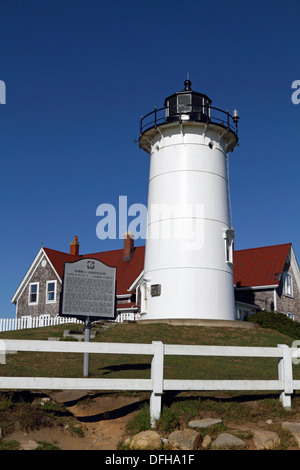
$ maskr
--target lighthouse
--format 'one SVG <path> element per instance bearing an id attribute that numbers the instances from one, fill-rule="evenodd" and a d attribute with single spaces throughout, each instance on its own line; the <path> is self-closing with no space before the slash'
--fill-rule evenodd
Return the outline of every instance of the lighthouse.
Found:
<path id="1" fill-rule="evenodd" d="M 234 232 L 231 222 L 228 173 L 228 154 L 236 147 L 238 140 L 237 126 L 239 117 L 235 109 L 232 114 L 212 106 L 212 101 L 207 95 L 193 91 L 191 87 L 191 82 L 188 78 L 184 83 L 184 89 L 166 98 L 162 108 L 156 109 L 141 118 L 139 145 L 150 157 L 147 228 L 143 279 L 140 286 L 141 300 L 141 319 L 152 320 L 175 319 L 234 320 L 233 251 Z"/>

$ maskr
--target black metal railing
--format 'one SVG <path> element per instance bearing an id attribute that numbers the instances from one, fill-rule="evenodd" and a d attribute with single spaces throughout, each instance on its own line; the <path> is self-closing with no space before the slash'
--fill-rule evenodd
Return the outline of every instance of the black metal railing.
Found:
<path id="1" fill-rule="evenodd" d="M 231 131 L 237 135 L 238 133 L 238 118 L 232 116 L 228 111 L 226 112 L 218 108 L 213 107 L 207 104 L 203 106 L 188 104 L 176 106 L 176 112 L 174 113 L 174 107 L 164 107 L 157 109 L 155 106 L 155 110 L 141 117 L 140 122 L 140 135 L 142 135 L 145 131 L 163 124 L 176 121 L 182 122 L 193 121 L 216 124 Z"/>

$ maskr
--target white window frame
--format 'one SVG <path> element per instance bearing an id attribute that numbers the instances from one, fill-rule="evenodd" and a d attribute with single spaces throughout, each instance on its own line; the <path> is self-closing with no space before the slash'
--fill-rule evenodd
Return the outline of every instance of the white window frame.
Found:
<path id="1" fill-rule="evenodd" d="M 140 286 L 141 302 L 141 314 L 143 314 L 147 313 L 148 301 L 148 286 L 146 281 L 143 281 Z"/>
<path id="2" fill-rule="evenodd" d="M 289 297 L 293 297 L 293 279 L 291 274 L 287 272 L 283 272 L 283 291 L 284 295 Z"/>
<path id="3" fill-rule="evenodd" d="M 56 303 L 57 291 L 57 281 L 55 280 L 48 280 L 46 284 L 46 304 L 51 304 Z M 54 283 L 54 298 L 53 300 L 49 300 L 48 298 L 49 290 L 48 292 L 48 287 L 50 283 Z"/>
<path id="4" fill-rule="evenodd" d="M 231 229 L 226 229 L 228 230 L 223 230 L 223 236 L 225 243 L 225 260 L 228 265 L 233 266 L 233 253 L 234 231 Z"/>
<path id="5" fill-rule="evenodd" d="M 28 305 L 38 305 L 39 299 L 39 282 L 33 282 L 29 284 L 29 290 L 28 301 Z M 33 295 L 31 291 L 31 287 L 34 285 L 38 286 L 37 287 L 36 297 L 36 301 L 35 302 L 31 302 L 31 295 Z"/>
<path id="6" fill-rule="evenodd" d="M 285 315 L 290 319 L 292 319 L 294 322 L 295 318 L 295 317 L 293 313 L 289 312 L 288 311 Z"/>

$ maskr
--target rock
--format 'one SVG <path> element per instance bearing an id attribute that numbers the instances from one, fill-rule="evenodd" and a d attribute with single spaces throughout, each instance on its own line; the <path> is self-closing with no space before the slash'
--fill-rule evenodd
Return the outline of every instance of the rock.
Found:
<path id="1" fill-rule="evenodd" d="M 246 445 L 244 441 L 231 434 L 227 433 L 223 433 L 218 436 L 216 440 L 212 442 L 211 448 L 214 449 L 243 449 Z"/>
<path id="2" fill-rule="evenodd" d="M 189 426 L 195 428 L 205 429 L 209 428 L 209 427 L 217 424 L 222 423 L 222 421 L 221 419 L 217 419 L 207 418 L 208 419 L 203 419 L 193 420 L 188 423 Z"/>
<path id="3" fill-rule="evenodd" d="M 264 449 L 271 450 L 279 446 L 280 444 L 280 440 L 277 433 L 269 431 L 261 430 L 255 430 L 253 439 L 255 444 L 256 448 L 260 450 Z"/>
<path id="4" fill-rule="evenodd" d="M 300 423 L 296 422 L 283 422 L 282 424 L 282 428 L 287 430 L 291 432 L 291 433 L 295 439 L 298 445 L 299 448 L 300 446 Z"/>
<path id="5" fill-rule="evenodd" d="M 200 445 L 201 435 L 197 432 L 193 430 L 189 429 L 186 429 L 182 431 L 175 431 L 170 434 L 168 440 L 171 447 L 181 450 L 194 450 L 198 449 L 199 445 Z"/>
<path id="6" fill-rule="evenodd" d="M 37 442 L 33 440 L 29 440 L 27 441 L 21 441 L 20 444 L 20 450 L 36 450 L 39 446 L 38 442 Z"/>
<path id="7" fill-rule="evenodd" d="M 130 446 L 132 439 L 131 437 L 127 437 L 124 441 L 124 445 L 128 447 Z"/>
<path id="8" fill-rule="evenodd" d="M 212 441 L 211 437 L 208 435 L 206 435 L 203 440 L 202 442 L 202 446 L 203 448 L 207 448 L 211 445 Z"/>
<path id="9" fill-rule="evenodd" d="M 142 450 L 160 450 L 162 446 L 162 443 L 160 435 L 157 432 L 149 430 L 150 431 L 144 431 L 137 434 L 131 438 L 129 438 L 125 440 L 125 444 L 129 446 L 131 448 L 129 449 Z"/>
<path id="10" fill-rule="evenodd" d="M 270 425 L 271 424 L 273 423 L 272 419 L 269 419 L 265 422 Z"/>
<path id="11" fill-rule="evenodd" d="M 42 406 L 46 405 L 45 404 L 45 403 L 49 403 L 54 401 L 49 397 L 43 397 L 42 399 L 41 397 L 40 404 Z"/>

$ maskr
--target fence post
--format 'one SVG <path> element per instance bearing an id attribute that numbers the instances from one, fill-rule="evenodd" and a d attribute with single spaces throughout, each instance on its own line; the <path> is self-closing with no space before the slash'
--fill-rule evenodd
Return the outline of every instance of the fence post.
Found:
<path id="1" fill-rule="evenodd" d="M 280 344 L 276 346 L 282 348 L 282 357 L 278 358 L 278 376 L 279 380 L 283 380 L 284 386 L 283 390 L 280 395 L 280 400 L 284 408 L 291 408 L 291 396 L 293 393 L 293 380 L 292 361 L 292 357 L 291 348 L 284 344 Z"/>
<path id="2" fill-rule="evenodd" d="M 155 428 L 155 423 L 157 419 L 159 419 L 161 412 L 161 400 L 163 392 L 163 379 L 164 357 L 164 344 L 159 341 L 152 341 L 154 352 L 151 365 L 151 377 L 153 390 L 151 394 L 150 401 L 150 416 L 151 426 Z"/>

